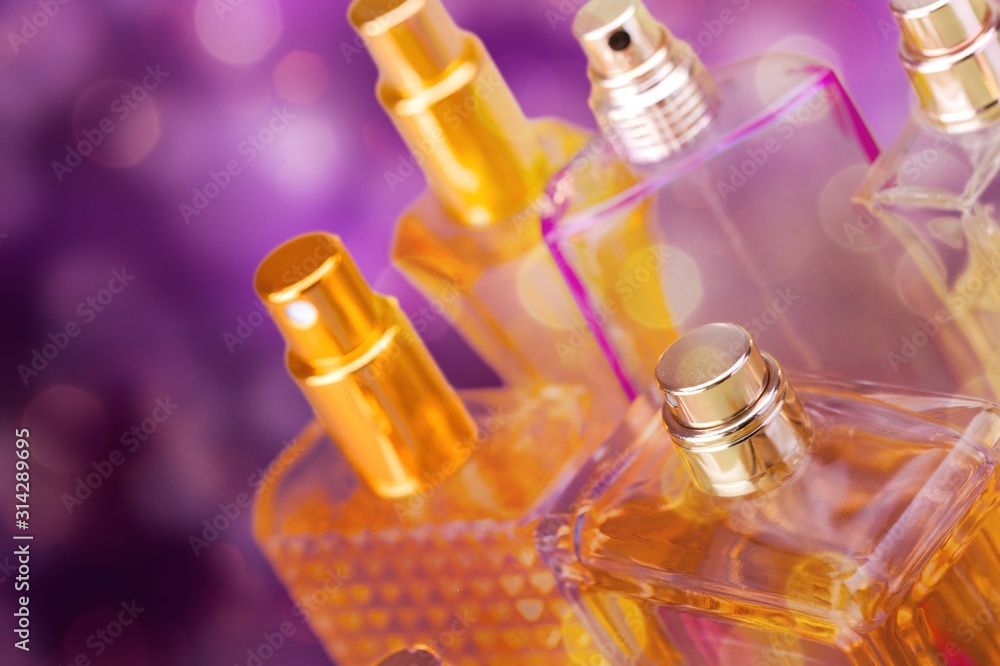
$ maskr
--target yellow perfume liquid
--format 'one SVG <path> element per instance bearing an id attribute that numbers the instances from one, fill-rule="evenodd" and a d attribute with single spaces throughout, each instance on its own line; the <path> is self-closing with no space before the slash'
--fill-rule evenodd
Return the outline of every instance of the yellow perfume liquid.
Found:
<path id="1" fill-rule="evenodd" d="M 615 375 L 543 243 L 540 228 L 545 183 L 584 145 L 587 133 L 558 120 L 528 121 L 480 40 L 457 27 L 438 0 L 386 3 L 379 0 L 354 0 L 348 15 L 365 41 L 380 71 L 378 97 L 413 152 L 421 155 L 429 190 L 401 215 L 391 250 L 394 263 L 430 300 L 455 289 L 460 295 L 445 306 L 456 327 L 507 386 L 522 386 L 541 381 L 578 384 L 601 394 L 594 417 L 595 426 L 609 430 L 625 410 L 625 389 L 614 396 Z"/>
<path id="2" fill-rule="evenodd" d="M 775 361 L 757 351 L 745 331 L 732 325 L 711 325 L 689 332 L 662 356 L 657 375 L 667 401 L 661 414 L 616 456 L 625 463 L 597 472 L 604 481 L 576 480 L 583 490 L 540 527 L 539 542 L 563 589 L 613 664 L 785 664 L 806 665 L 945 664 L 982 665 L 1000 663 L 1000 524 L 996 450 L 1000 447 L 1000 415 L 992 405 L 972 399 L 914 394 L 868 386 L 797 384 L 794 391 Z"/>
<path id="3" fill-rule="evenodd" d="M 282 458 L 281 470 L 262 487 L 255 504 L 254 535 L 292 596 L 298 616 L 308 622 L 336 664 L 369 666 L 394 651 L 424 644 L 451 664 L 571 664 L 563 637 L 570 610 L 532 545 L 536 521 L 599 441 L 589 424 L 590 399 L 579 386 L 554 384 L 518 389 L 487 389 L 458 394 L 449 386 L 394 300 L 372 293 L 337 238 L 317 232 L 291 240 L 269 256 L 258 270 L 256 286 L 289 344 L 288 367 L 317 414 Z M 327 249 L 327 259 L 304 278 L 291 269 L 316 256 L 318 247 Z"/>

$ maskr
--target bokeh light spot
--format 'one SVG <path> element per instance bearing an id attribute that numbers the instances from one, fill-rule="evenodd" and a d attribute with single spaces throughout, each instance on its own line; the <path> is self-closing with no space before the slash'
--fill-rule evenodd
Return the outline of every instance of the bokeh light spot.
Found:
<path id="1" fill-rule="evenodd" d="M 885 243 L 889 236 L 883 224 L 871 214 L 866 212 L 859 206 L 852 203 L 851 199 L 865 175 L 868 168 L 863 165 L 856 165 L 843 170 L 832 177 L 824 187 L 819 200 L 819 214 L 822 226 L 827 236 L 839 245 L 850 251 L 863 252 L 874 250 Z"/>
<path id="2" fill-rule="evenodd" d="M 237 2 L 233 0 L 199 0 L 195 8 L 195 28 L 201 43 L 210 54 L 219 60 L 228 64 L 239 65 L 253 64 L 262 59 L 276 43 L 282 32 L 282 23 L 280 10 L 276 0 L 258 0 L 254 2 Z"/>
<path id="3" fill-rule="evenodd" d="M 134 166 L 143 161 L 156 145 L 160 136 L 160 122 L 159 113 L 152 96 L 157 87 L 168 80 L 169 72 L 150 67 L 154 74 L 145 71 L 134 81 L 111 79 L 100 82 L 87 89 L 76 101 L 73 114 L 73 140 L 60 157 L 60 161 L 68 167 L 75 169 L 85 159 L 110 167 L 125 168 Z"/>
<path id="4" fill-rule="evenodd" d="M 292 121 L 279 137 L 277 142 L 276 153 L 278 165 L 278 181 L 285 191 L 300 195 L 325 190 L 332 178 L 337 155 L 336 151 L 337 143 L 335 135 L 331 127 L 323 121 L 312 118 L 301 118 Z"/>
<path id="5" fill-rule="evenodd" d="M 624 285 L 632 295 L 628 298 L 623 298 L 624 311 L 634 320 L 648 327 L 657 328 L 682 324 L 697 308 L 703 297 L 702 281 L 698 265 L 690 255 L 670 246 L 661 244 L 632 254 L 622 267 L 617 285 Z"/>
<path id="6" fill-rule="evenodd" d="M 275 88 L 282 99 L 299 104 L 308 104 L 314 101 L 325 91 L 329 84 L 329 75 L 326 65 L 318 55 L 305 51 L 297 50 L 286 55 L 275 66 L 272 72 Z"/>
<path id="7" fill-rule="evenodd" d="M 559 330 L 566 330 L 581 323 L 581 316 L 567 293 L 564 282 L 546 248 L 540 246 L 526 256 L 518 268 L 516 280 L 518 295 L 528 313 L 547 327 Z"/>
<path id="8" fill-rule="evenodd" d="M 85 474 L 90 471 L 89 465 L 103 456 L 108 434 L 107 416 L 102 402 L 91 392 L 70 384 L 58 384 L 39 393 L 26 407 L 21 422 L 30 429 L 32 438 L 45 442 L 45 446 L 32 447 L 31 457 L 39 466 L 54 472 L 65 474 Z M 60 350 L 56 341 L 45 337 L 36 347 L 39 356 L 48 363 L 54 364 L 59 361 Z M 49 369 L 41 366 L 41 361 L 33 360 L 35 368 L 41 367 L 40 374 Z"/>

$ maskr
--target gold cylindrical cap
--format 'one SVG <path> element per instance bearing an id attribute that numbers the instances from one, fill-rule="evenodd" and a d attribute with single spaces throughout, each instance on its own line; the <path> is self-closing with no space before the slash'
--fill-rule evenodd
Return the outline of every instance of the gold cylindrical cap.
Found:
<path id="1" fill-rule="evenodd" d="M 656 382 L 663 393 L 668 407 L 677 421 L 689 428 L 709 428 L 733 419 L 759 400 L 768 382 L 768 367 L 748 333 L 740 327 L 727 324 L 710 324 L 679 338 L 663 353 L 656 367 Z"/>
<path id="2" fill-rule="evenodd" d="M 337 236 L 316 232 L 294 238 L 273 251 L 258 268 L 254 285 L 288 343 L 288 368 L 309 401 L 317 417 L 363 480 L 377 493 L 387 498 L 409 495 L 431 480 L 445 478 L 463 462 L 476 435 L 475 424 L 394 299 L 373 293 Z"/>
<path id="3" fill-rule="evenodd" d="M 368 45 L 372 57 L 379 66 L 384 85 L 406 93 L 419 93 L 426 89 L 429 83 L 439 78 L 461 57 L 465 44 L 463 32 L 454 22 L 439 0 L 358 0 L 349 7 L 349 19 Z"/>
<path id="4" fill-rule="evenodd" d="M 539 140 L 491 57 L 479 39 L 458 27 L 439 0 L 354 0 L 347 14 L 355 29 L 362 36 L 379 70 L 378 98 L 425 173 L 429 187 L 444 208 L 462 223 L 478 227 L 505 220 L 529 205 L 541 194 L 551 171 Z"/>
<path id="5" fill-rule="evenodd" d="M 592 83 L 590 106 L 604 135 L 624 160 L 635 165 L 649 165 L 663 160 L 693 141 L 714 120 L 719 104 L 718 94 L 704 66 L 689 45 L 671 35 L 667 28 L 655 19 L 640 0 L 590 0 L 580 10 L 574 20 L 573 30 L 589 60 L 589 76 Z"/>
<path id="6" fill-rule="evenodd" d="M 900 56 L 926 116 L 933 124 L 946 131 L 959 132 L 974 130 L 992 122 L 1000 113 L 997 103 L 1000 99 L 1000 12 L 992 0 L 891 0 L 891 8 L 901 31 Z"/>
<path id="7" fill-rule="evenodd" d="M 657 384 L 666 399 L 662 414 L 665 427 L 677 446 L 696 484 L 705 492 L 723 496 L 736 496 L 770 488 L 786 476 L 803 456 L 811 433 L 805 412 L 779 365 L 770 357 L 759 352 L 748 332 L 735 324 L 711 324 L 693 330 L 678 339 L 660 356 L 655 373 Z"/>

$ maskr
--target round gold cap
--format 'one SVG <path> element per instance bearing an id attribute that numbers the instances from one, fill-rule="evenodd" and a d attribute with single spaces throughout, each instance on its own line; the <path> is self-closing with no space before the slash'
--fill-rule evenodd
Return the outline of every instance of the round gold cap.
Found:
<path id="1" fill-rule="evenodd" d="M 261 299 L 267 304 L 288 345 L 287 367 L 309 402 L 317 418 L 362 479 L 381 497 L 401 497 L 411 494 L 434 478 L 440 482 L 444 470 L 456 470 L 464 459 L 467 443 L 476 436 L 475 424 L 395 300 L 376 293 L 366 283 L 340 239 L 328 233 L 316 232 L 293 238 L 270 253 L 258 268 L 254 284 Z"/>
<path id="2" fill-rule="evenodd" d="M 949 132 L 960 132 L 978 129 L 992 122 L 1000 113 L 1000 38 L 998 34 L 1000 12 L 993 0 L 891 0 L 891 9 L 901 31 L 900 57 L 927 118 L 936 126 Z"/>
<path id="3" fill-rule="evenodd" d="M 736 325 L 719 323 L 703 326 L 681 337 L 662 354 L 656 368 L 656 381 L 664 395 L 667 407 L 678 423 L 690 428 L 709 428 L 731 420 L 756 402 L 763 393 L 768 380 L 768 367 L 748 332 Z"/>
<path id="4" fill-rule="evenodd" d="M 759 352 L 749 332 L 734 324 L 719 323 L 698 327 L 676 340 L 660 357 L 655 373 L 656 381 L 665 398 L 662 420 L 698 487 L 709 493 L 722 496 L 737 496 L 769 488 L 787 476 L 803 456 L 811 432 L 804 410 L 775 359 Z"/>
<path id="5" fill-rule="evenodd" d="M 255 288 L 262 301 L 270 307 L 274 320 L 297 357 L 308 362 L 321 362 L 325 359 L 344 356 L 365 344 L 377 329 L 382 327 L 377 295 L 372 292 L 338 237 L 328 233 L 313 232 L 292 239 L 277 248 L 262 262 L 255 276 Z"/>

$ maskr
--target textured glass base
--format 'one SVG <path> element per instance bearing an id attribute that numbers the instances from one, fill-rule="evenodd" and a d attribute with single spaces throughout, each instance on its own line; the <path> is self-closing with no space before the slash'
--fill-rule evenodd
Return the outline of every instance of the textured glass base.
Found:
<path id="1" fill-rule="evenodd" d="M 395 501 L 378 498 L 360 483 L 335 446 L 314 423 L 299 439 L 300 452 L 282 474 L 263 488 L 257 502 L 255 531 L 259 542 L 302 613 L 334 659 L 343 666 L 368 665 L 392 651 L 416 644 L 429 645 L 453 665 L 572 663 L 563 635 L 564 624 L 573 622 L 551 574 L 535 553 L 533 537 L 536 521 L 598 443 L 591 438 L 587 420 L 590 407 L 582 388 L 553 385 L 528 394 L 493 390 L 467 392 L 463 397 L 480 427 L 480 437 L 469 445 L 469 459 L 456 472 L 420 489 L 415 495 Z M 573 649 L 586 650 L 589 643 L 571 631 Z"/>

